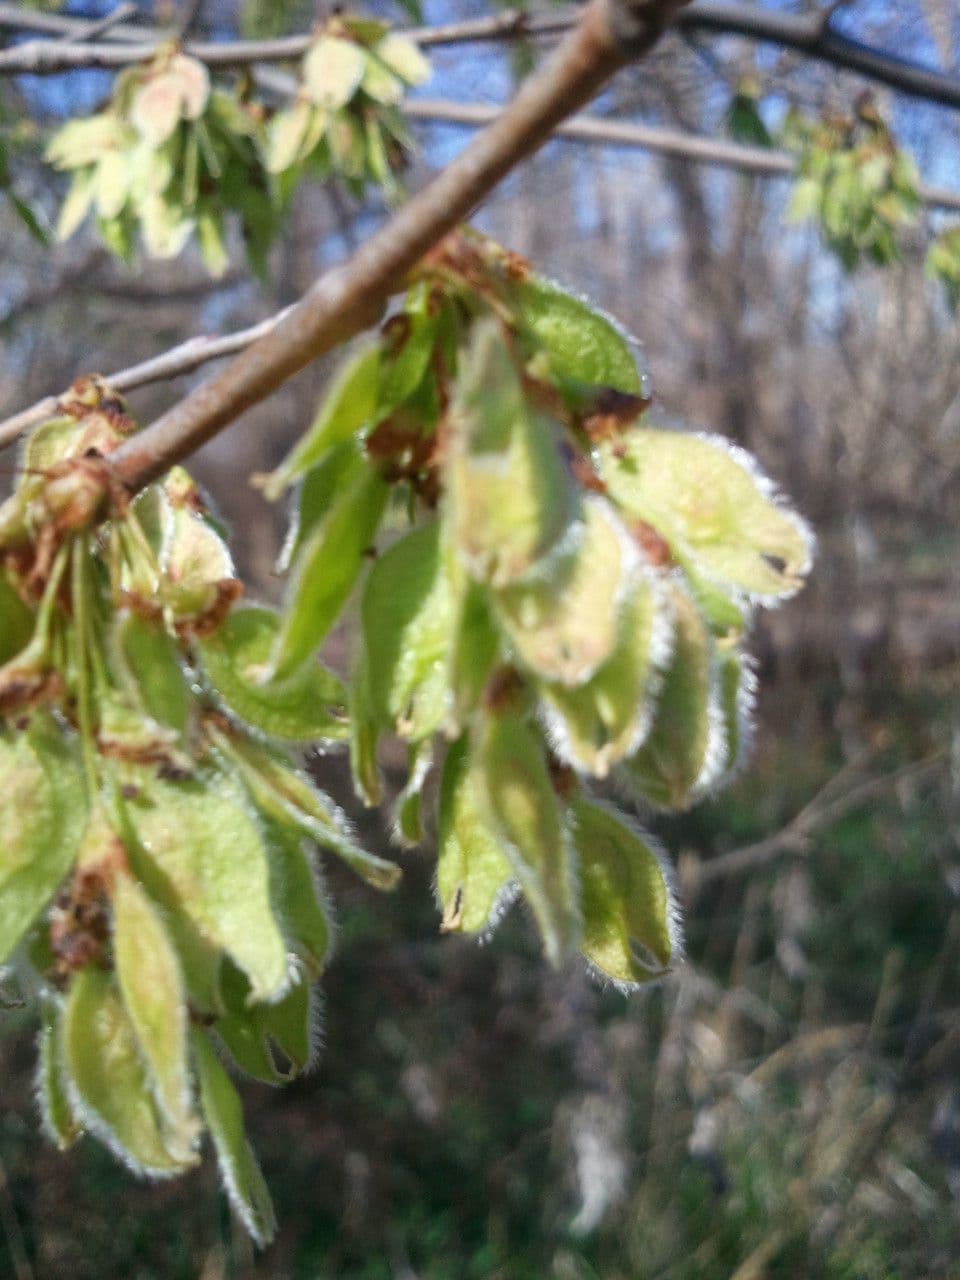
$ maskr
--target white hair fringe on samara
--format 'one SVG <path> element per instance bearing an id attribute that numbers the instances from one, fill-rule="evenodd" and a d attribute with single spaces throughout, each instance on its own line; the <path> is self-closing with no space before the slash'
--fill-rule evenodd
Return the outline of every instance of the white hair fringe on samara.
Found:
<path id="1" fill-rule="evenodd" d="M 643 827 L 635 818 L 607 800 L 590 793 L 590 803 L 604 811 L 623 825 L 650 850 L 658 864 L 666 893 L 666 920 L 671 949 L 670 965 L 661 972 L 651 972 L 650 977 L 641 983 L 633 983 L 614 978 L 600 970 L 594 962 L 586 959 L 587 971 L 599 985 L 613 988 L 626 995 L 655 986 L 674 973 L 675 963 L 683 960 L 685 943 L 675 870 L 663 845 Z"/>

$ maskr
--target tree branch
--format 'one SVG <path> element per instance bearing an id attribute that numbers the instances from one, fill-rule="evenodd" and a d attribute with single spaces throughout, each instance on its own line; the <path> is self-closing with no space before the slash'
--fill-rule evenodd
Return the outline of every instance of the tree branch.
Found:
<path id="1" fill-rule="evenodd" d="M 954 108 L 960 108 L 960 79 L 871 47 L 836 31 L 830 24 L 831 10 L 801 16 L 774 11 L 757 5 L 698 0 L 676 16 L 675 23 L 682 32 L 741 36 L 795 50 L 810 58 L 851 71 L 906 94 Z M 0 74 L 52 74 L 80 67 L 115 68 L 150 59 L 168 36 L 149 28 L 118 25 L 109 32 L 110 42 L 77 46 L 74 42 L 84 25 L 77 20 L 42 14 L 27 14 L 13 5 L 0 3 L 0 26 L 67 36 L 68 41 L 32 40 L 0 53 Z M 490 17 L 440 26 L 407 29 L 406 34 L 424 47 L 528 37 L 552 36 L 575 27 L 578 14 L 527 15 L 517 10 Z M 299 58 L 315 37 L 307 34 L 262 41 L 187 42 L 185 50 L 211 67 L 229 68 Z"/>
<path id="2" fill-rule="evenodd" d="M 509 171 L 545 142 L 560 121 L 591 99 L 613 73 L 653 45 L 676 15 L 679 0 L 592 0 L 578 25 L 543 69 L 525 81 L 508 108 L 445 169 L 346 261 L 322 277 L 279 323 L 216 376 L 123 446 L 111 458 L 117 478 L 135 491 L 193 452 L 252 405 L 256 404 L 317 356 L 377 321 L 391 293 L 401 288 L 408 273 L 433 245 L 462 221 Z M 623 18 L 631 23 L 629 51 L 617 41 L 614 23 Z"/>
<path id="3" fill-rule="evenodd" d="M 797 157 L 789 152 L 770 148 L 748 146 L 724 139 L 714 139 L 678 130 L 586 115 L 581 115 L 557 125 L 555 136 L 570 140 L 642 149 L 766 177 L 793 177 L 796 171 Z M 472 127 L 484 126 L 495 119 L 500 108 L 484 104 L 464 104 L 451 101 L 418 98 L 408 103 L 405 110 L 409 118 Z M 960 211 L 960 191 L 925 185 L 918 190 L 919 197 L 928 207 Z"/>

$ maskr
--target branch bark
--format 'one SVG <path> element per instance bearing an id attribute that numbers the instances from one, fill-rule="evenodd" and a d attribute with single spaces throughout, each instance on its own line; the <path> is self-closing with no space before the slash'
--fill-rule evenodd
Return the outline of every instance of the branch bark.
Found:
<path id="1" fill-rule="evenodd" d="M 591 99 L 614 72 L 652 47 L 675 16 L 682 0 L 593 0 L 575 29 L 541 71 L 527 80 L 507 109 L 444 170 L 345 262 L 323 276 L 277 325 L 211 380 L 201 385 L 150 427 L 127 442 L 111 458 L 118 480 L 135 491 L 193 452 L 252 405 L 256 404 L 317 356 L 377 321 L 390 295 L 401 287 L 410 270 L 435 243 L 462 221 L 512 168 L 544 143 L 561 121 Z M 627 49 L 621 41 L 623 31 L 630 43 Z"/>
<path id="2" fill-rule="evenodd" d="M 749 4 L 697 0 L 675 16 L 676 27 L 688 33 L 732 34 L 794 50 L 814 59 L 858 74 L 906 94 L 956 109 L 960 107 L 960 78 L 871 47 L 836 31 L 822 13 L 792 15 Z M 93 25 L 46 14 L 27 14 L 14 5 L 0 3 L 0 27 L 66 36 L 67 40 L 31 40 L 0 53 L 0 74 L 53 74 L 80 67 L 115 68 L 150 59 L 169 35 L 150 28 L 117 25 L 108 33 L 109 41 L 76 45 L 83 27 Z M 528 16 L 516 10 L 491 17 L 441 26 L 409 29 L 406 33 L 423 47 L 515 38 L 553 36 L 576 26 L 578 14 Z M 214 67 L 234 67 L 295 59 L 304 53 L 314 37 L 311 33 L 263 41 L 187 42 L 185 51 Z"/>

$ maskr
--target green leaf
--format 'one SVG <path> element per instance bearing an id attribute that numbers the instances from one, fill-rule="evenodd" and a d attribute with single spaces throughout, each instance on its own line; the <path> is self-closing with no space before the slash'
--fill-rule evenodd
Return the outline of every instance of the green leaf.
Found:
<path id="1" fill-rule="evenodd" d="M 388 325 L 387 348 L 380 359 L 378 405 L 381 416 L 407 400 L 419 387 L 428 371 L 438 337 L 439 317 L 431 302 L 431 291 L 426 283 L 421 283 L 409 291 L 403 311 L 399 312 Z"/>
<path id="2" fill-rule="evenodd" d="M 225 952 L 248 977 L 256 1001 L 279 997 L 289 981 L 286 947 L 271 905 L 267 848 L 263 833 L 237 783 L 226 774 L 206 770 L 193 779 L 176 782 L 144 774 L 138 796 L 127 803 L 127 812 L 145 856 L 135 868 L 151 894 L 173 914 L 188 921 L 206 944 Z"/>
<path id="3" fill-rule="evenodd" d="M 62 1151 L 71 1147 L 82 1131 L 72 1109 L 66 1090 L 63 1066 L 62 1021 L 58 1003 L 52 999 L 46 998 L 41 1001 L 41 1020 L 36 1091 L 44 1130 L 52 1142 Z"/>
<path id="4" fill-rule="evenodd" d="M 583 920 L 583 953 L 596 968 L 617 983 L 632 986 L 663 975 L 678 947 L 675 908 L 662 857 L 654 851 L 650 841 L 606 808 L 578 797 L 573 802 L 573 836 L 580 859 Z"/>
<path id="5" fill-rule="evenodd" d="M 517 714 L 509 711 L 487 716 L 478 726 L 471 752 L 471 771 L 475 770 L 475 784 L 488 821 L 501 840 L 503 849 L 537 921 L 547 959 L 556 967 L 580 942 L 579 890 L 575 857 L 547 766 L 542 740 Z"/>
<path id="6" fill-rule="evenodd" d="M 299 98 L 289 109 L 276 112 L 269 122 L 266 156 L 267 172 L 279 174 L 306 158 L 304 145 L 311 123 L 315 116 L 317 109 L 304 98 Z"/>
<path id="7" fill-rule="evenodd" d="M 530 583 L 508 587 L 496 595 L 496 612 L 522 664 L 539 677 L 571 687 L 582 686 L 611 655 L 618 640 L 620 607 L 638 563 L 637 551 L 610 504 L 602 498 L 590 496 L 583 501 L 583 520 L 576 532 L 577 542 L 569 554 L 558 560 L 547 577 Z"/>
<path id="8" fill-rule="evenodd" d="M 752 737 L 752 717 L 755 698 L 756 680 L 750 657 L 731 646 L 718 647 L 718 670 L 719 700 L 723 723 L 723 750 L 719 776 L 726 778 L 737 772 L 748 751 Z"/>
<path id="9" fill-rule="evenodd" d="M 368 466 L 366 456 L 355 440 L 348 440 L 333 446 L 306 475 L 300 487 L 289 530 L 278 563 L 277 572 L 288 573 L 291 566 L 320 523 L 346 489 L 359 483 Z"/>
<path id="10" fill-rule="evenodd" d="M 71 1104 L 84 1125 L 137 1173 L 161 1177 L 175 1174 L 197 1162 L 195 1155 L 181 1159 L 169 1152 L 152 1095 L 151 1084 L 139 1052 L 135 1032 L 110 974 L 88 967 L 74 976 L 63 1016 L 63 1061 Z"/>
<path id="11" fill-rule="evenodd" d="M 324 36 L 319 39 L 305 55 L 302 68 L 304 85 L 309 97 L 317 106 L 333 111 L 346 105 L 359 87 L 367 69 L 368 58 L 362 48 L 356 43 L 336 37 Z"/>
<path id="12" fill-rule="evenodd" d="M 267 497 L 273 500 L 289 485 L 327 457 L 334 446 L 350 440 L 372 420 L 377 409 L 379 395 L 380 349 L 378 345 L 369 345 L 362 348 L 347 362 L 338 369 L 322 402 L 313 423 L 281 465 L 273 472 L 264 488 Z"/>
<path id="13" fill-rule="evenodd" d="M 601 473 L 611 497 L 632 518 L 648 522 L 669 542 L 675 554 L 697 574 L 761 600 L 776 600 L 796 593 L 811 565 L 812 536 L 804 521 L 781 503 L 772 485 L 748 455 L 720 438 L 675 431 L 635 428 L 621 437 L 616 446 L 604 445 L 601 450 Z"/>
<path id="14" fill-rule="evenodd" d="M 674 611 L 674 649 L 657 700 L 653 725 L 641 748 L 625 765 L 626 775 L 653 804 L 672 809 L 684 809 L 711 784 L 722 764 L 722 724 L 717 703 L 716 676 L 712 641 L 694 604 L 679 586 L 671 593 Z"/>
<path id="15" fill-rule="evenodd" d="M 379 805 L 382 795 L 382 785 L 377 762 L 377 747 L 379 735 L 379 726 L 370 708 L 369 675 L 365 651 L 362 647 L 354 665 L 349 693 L 350 715 L 350 760 L 352 777 L 357 794 L 368 807 Z"/>
<path id="16" fill-rule="evenodd" d="M 556 371 L 566 377 L 632 394 L 642 394 L 642 381 L 627 338 L 615 322 L 557 285 L 536 275 L 530 275 L 516 284 L 516 297 L 520 323 L 532 337 L 536 345 L 546 351 Z"/>
<path id="17" fill-rule="evenodd" d="M 265 1247 L 273 1239 L 276 1229 L 275 1214 L 261 1170 L 244 1132 L 242 1108 L 238 1094 L 202 1031 L 194 1029 L 192 1035 L 202 1106 L 215 1148 L 226 1191 L 234 1210 L 253 1239 L 261 1247 Z"/>
<path id="18" fill-rule="evenodd" d="M 206 677 L 227 708 L 245 722 L 271 737 L 293 741 L 308 742 L 344 739 L 350 730 L 346 717 L 346 691 L 340 679 L 316 661 L 306 663 L 285 680 L 261 679 L 267 670 L 280 627 L 280 620 L 272 610 L 252 605 L 234 609 L 217 631 L 198 639 L 197 645 Z"/>
<path id="19" fill-rule="evenodd" d="M 529 574 L 555 547 L 568 528 L 574 509 L 574 492 L 561 455 L 559 435 L 553 423 L 529 407 L 512 360 L 494 321 L 477 324 L 469 351 L 464 355 L 449 418 L 450 436 L 447 470 L 447 513 L 453 550 L 462 557 L 472 575 L 501 588 Z"/>
<path id="20" fill-rule="evenodd" d="M 390 106 L 398 105 L 403 99 L 405 92 L 405 82 L 372 52 L 366 54 L 366 64 L 361 84 L 365 94 L 376 102 Z"/>
<path id="21" fill-rule="evenodd" d="M 450 702 L 445 661 L 456 610 L 440 549 L 440 524 L 435 520 L 406 534 L 379 558 L 368 576 L 361 607 L 362 630 L 369 671 L 369 713 L 382 725 L 390 727 L 407 740 L 418 741 L 431 735 L 442 723 Z"/>
<path id="22" fill-rule="evenodd" d="M 147 621 L 131 611 L 125 611 L 117 620 L 116 637 L 125 665 L 135 680 L 137 693 L 147 713 L 158 723 L 172 727 L 182 736 L 187 732 L 191 702 L 191 694 L 176 646 L 162 626 Z"/>
<path id="23" fill-rule="evenodd" d="M 119 874 L 113 888 L 114 934 L 114 958 L 117 980 L 162 1120 L 165 1146 L 174 1158 L 188 1163 L 193 1157 L 200 1131 L 199 1120 L 194 1111 L 187 1059 L 187 1014 L 186 995 L 177 954 L 159 912 L 141 886 L 128 874 Z"/>
<path id="24" fill-rule="evenodd" d="M 272 1004 L 249 1005 L 246 1001 L 249 989 L 246 981 L 234 967 L 227 965 L 224 977 L 224 989 L 228 1012 L 215 1023 L 215 1030 L 239 1068 L 254 1078 L 273 1085 L 288 1082 L 308 1067 L 312 1057 L 312 1023 L 310 990 L 305 980 L 298 981 L 281 1000 Z"/>
<path id="25" fill-rule="evenodd" d="M 431 737 L 407 747 L 407 780 L 397 798 L 394 808 L 393 836 L 400 845 L 415 846 L 423 841 L 425 835 L 422 818 L 422 793 L 433 762 L 433 745 Z"/>
<path id="26" fill-rule="evenodd" d="M 28 731 L 0 732 L 0 964 L 6 961 L 40 912 L 44 909 L 73 865 L 85 821 L 85 805 L 79 761 L 52 721 L 37 716 Z"/>
<path id="27" fill-rule="evenodd" d="M 455 590 L 460 604 L 451 633 L 447 666 L 451 705 L 448 717 L 448 732 L 454 732 L 463 728 L 477 705 L 499 653 L 500 637 L 492 615 L 488 591 L 483 585 L 469 579 Z M 457 567 L 448 553 L 447 573 L 452 577 Z"/>
<path id="28" fill-rule="evenodd" d="M 552 745 L 561 757 L 574 767 L 600 778 L 606 777 L 612 766 L 634 752 L 651 726 L 654 694 L 660 668 L 670 654 L 670 617 L 661 580 L 651 573 L 637 581 L 622 608 L 616 648 L 610 657 L 585 684 L 573 689 L 550 683 L 540 688 L 544 715 Z"/>
<path id="29" fill-rule="evenodd" d="M 516 883 L 513 868 L 504 851 L 502 839 L 490 822 L 477 790 L 476 774 L 470 768 L 467 741 L 463 738 L 451 746 L 444 764 L 439 803 L 437 890 L 443 914 L 441 927 L 444 931 L 481 932 L 494 926 L 515 895 Z"/>
<path id="30" fill-rule="evenodd" d="M 119 215 L 128 199 L 130 172 L 126 156 L 118 152 L 106 152 L 100 161 L 95 172 L 95 198 L 97 210 L 100 216 L 107 219 L 113 219 Z"/>
<path id="31" fill-rule="evenodd" d="M 388 494 L 388 486 L 378 471 L 366 466 L 321 518 L 294 564 L 283 618 L 272 656 L 272 678 L 285 679 L 312 657 L 330 630 L 352 590 L 376 535 Z"/>
<path id="32" fill-rule="evenodd" d="M 56 222 L 55 233 L 57 240 L 63 242 L 70 238 L 85 220 L 94 205 L 96 170 L 91 168 L 75 171 Z"/>

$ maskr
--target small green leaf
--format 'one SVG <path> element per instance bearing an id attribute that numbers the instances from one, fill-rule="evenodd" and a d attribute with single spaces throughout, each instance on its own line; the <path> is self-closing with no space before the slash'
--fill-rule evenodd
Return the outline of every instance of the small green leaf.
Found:
<path id="1" fill-rule="evenodd" d="M 633 518 L 648 522 L 668 541 L 678 558 L 700 575 L 762 600 L 780 599 L 798 591 L 811 564 L 812 535 L 803 521 L 779 501 L 770 481 L 758 470 L 751 456 L 714 436 L 636 427 L 621 437 L 617 445 L 601 449 L 601 471 L 611 497 Z"/>
<path id="2" fill-rule="evenodd" d="M 548 770 L 542 741 L 519 715 L 509 712 L 488 715 L 478 726 L 471 752 L 471 771 L 476 770 L 474 784 L 490 824 L 502 842 L 504 852 L 534 913 L 549 962 L 556 966 L 578 945 L 580 937 L 579 890 L 575 856 Z"/>
<path id="3" fill-rule="evenodd" d="M 44 1130 L 49 1138 L 61 1151 L 70 1148 L 82 1131 L 70 1104 L 64 1080 L 61 1012 L 58 1003 L 46 997 L 41 1004 L 41 1020 L 36 1091 Z"/>
<path id="4" fill-rule="evenodd" d="M 422 793 L 433 762 L 433 740 L 428 738 L 407 747 L 407 781 L 398 796 L 394 809 L 393 836 L 400 845 L 415 846 L 422 842 L 425 834 L 422 819 Z"/>
<path id="5" fill-rule="evenodd" d="M 326 636 L 351 592 L 375 538 L 388 495 L 388 486 L 378 471 L 365 466 L 362 471 L 340 495 L 318 523 L 293 566 L 285 611 L 272 656 L 272 678 L 285 679 L 312 657 Z"/>
<path id="6" fill-rule="evenodd" d="M 72 179 L 56 222 L 55 233 L 57 240 L 62 242 L 68 240 L 86 219 L 94 204 L 96 189 L 96 169 L 77 169 Z"/>
<path id="7" fill-rule="evenodd" d="M 464 355 L 450 414 L 450 455 L 447 467 L 447 512 L 454 551 L 462 556 L 471 574 L 500 588 L 525 576 L 553 549 L 568 528 L 575 504 L 572 485 L 562 459 L 558 433 L 553 423 L 529 407 L 512 360 L 496 324 L 492 321 L 476 325 L 469 351 Z"/>
<path id="8" fill-rule="evenodd" d="M 200 1131 L 199 1120 L 194 1111 L 187 1059 L 187 1014 L 186 997 L 178 957 L 159 912 L 141 886 L 129 874 L 119 874 L 113 888 L 114 931 L 114 958 L 117 980 L 161 1117 L 165 1146 L 173 1158 L 187 1163 L 192 1161 Z"/>
<path id="9" fill-rule="evenodd" d="M 46 906 L 73 865 L 85 821 L 85 803 L 79 761 L 53 722 L 37 715 L 28 731 L 0 732 L 0 963 L 5 962 L 41 911 Z"/>
<path id="10" fill-rule="evenodd" d="M 481 932 L 496 924 L 503 910 L 515 896 L 516 882 L 512 865 L 505 855 L 500 835 L 491 825 L 477 793 L 476 776 L 469 766 L 467 742 L 465 738 L 452 745 L 445 760 L 440 792 L 437 882 L 437 890 L 443 914 L 441 927 L 444 931 Z"/>
<path id="11" fill-rule="evenodd" d="M 440 524 L 435 520 L 406 534 L 378 559 L 367 580 L 360 609 L 369 673 L 369 710 L 379 724 L 390 727 L 407 740 L 418 741 L 429 736 L 440 726 L 448 709 L 449 697 L 445 660 L 455 616 L 455 606 L 440 549 Z"/>
<path id="12" fill-rule="evenodd" d="M 379 734 L 379 726 L 371 711 L 368 666 L 365 651 L 362 647 L 354 664 L 349 694 L 350 716 L 350 760 L 352 777 L 357 794 L 369 808 L 379 804 L 382 794 L 382 784 L 377 763 L 377 749 Z"/>
<path id="13" fill-rule="evenodd" d="M 409 291 L 403 311 L 396 315 L 398 337 L 391 338 L 389 348 L 380 358 L 378 404 L 381 416 L 407 400 L 418 388 L 427 373 L 437 340 L 440 316 L 432 307 L 430 289 L 424 282 Z"/>
<path id="14" fill-rule="evenodd" d="M 573 689 L 550 683 L 541 687 L 544 715 L 552 744 L 561 757 L 573 766 L 600 778 L 606 777 L 611 767 L 635 751 L 648 730 L 652 719 L 653 695 L 659 670 L 670 653 L 670 624 L 661 581 L 652 574 L 637 581 L 622 609 L 616 648 L 611 656 L 584 685 Z"/>
<path id="15" fill-rule="evenodd" d="M 657 699 L 653 725 L 641 748 L 625 765 L 626 775 L 653 804 L 672 809 L 686 808 L 712 782 L 722 764 L 722 724 L 717 703 L 716 676 L 712 641 L 694 604 L 679 586 L 672 593 L 674 613 L 674 649 Z"/>
<path id="16" fill-rule="evenodd" d="M 211 1133 L 225 1187 L 234 1210 L 253 1239 L 261 1247 L 265 1247 L 273 1239 L 276 1229 L 276 1220 L 269 1193 L 257 1160 L 245 1136 L 240 1098 L 203 1032 L 195 1028 L 192 1034 L 203 1112 Z"/>
<path id="17" fill-rule="evenodd" d="M 272 473 L 264 489 L 266 496 L 272 501 L 289 485 L 323 460 L 334 446 L 350 440 L 373 419 L 379 400 L 380 348 L 376 344 L 362 348 L 345 364 L 338 369 L 311 425 L 279 468 Z"/>
<path id="18" fill-rule="evenodd" d="M 196 1163 L 196 1156 L 179 1160 L 167 1148 L 147 1073 L 139 1052 L 135 1032 L 110 974 L 88 967 L 74 976 L 66 1003 L 63 1025 L 63 1063 L 71 1104 L 83 1124 L 136 1172 L 154 1176 L 171 1176 Z"/>
<path id="19" fill-rule="evenodd" d="M 448 716 L 449 730 L 454 732 L 463 728 L 477 705 L 499 653 L 500 637 L 492 615 L 488 590 L 482 585 L 468 578 L 461 587 L 455 589 L 459 602 L 456 619 L 451 630 L 447 667 L 447 678 L 450 689 L 451 708 Z M 447 574 L 452 578 L 459 567 L 448 553 Z M 459 577 L 466 577 L 460 569 Z"/>
<path id="20" fill-rule="evenodd" d="M 157 722 L 175 729 L 182 737 L 186 732 L 189 719 L 191 695 L 176 646 L 162 626 L 147 621 L 130 610 L 117 617 L 116 638 L 125 665 L 136 682 L 136 691 L 147 713 Z"/>
<path id="21" fill-rule="evenodd" d="M 279 174 L 306 158 L 304 145 L 312 119 L 318 109 L 304 98 L 299 98 L 289 109 L 276 112 L 269 122 L 266 156 L 266 165 L 269 173 Z"/>
<path id="22" fill-rule="evenodd" d="M 357 484 L 368 467 L 366 456 L 354 439 L 333 446 L 306 475 L 301 483 L 289 530 L 277 566 L 278 573 L 288 573 L 291 566 L 320 523 L 346 489 Z"/>
<path id="23" fill-rule="evenodd" d="M 566 377 L 632 394 L 642 394 L 642 383 L 628 339 L 615 322 L 553 283 L 535 275 L 531 275 L 516 284 L 516 296 L 519 322 L 531 335 L 537 346 L 546 351 L 555 369 Z"/>
<path id="24" fill-rule="evenodd" d="M 127 812 L 145 857 L 134 867 L 150 893 L 174 915 L 188 920 L 206 945 L 224 950 L 247 975 L 256 1001 L 276 998 L 288 984 L 287 950 L 271 905 L 268 856 L 263 832 L 248 808 L 246 798 L 232 778 L 220 772 L 202 771 L 193 779 L 175 782 L 145 774 L 137 797 L 127 803 Z"/>
<path id="25" fill-rule="evenodd" d="M 367 55 L 357 43 L 336 37 L 324 36 L 315 43 L 303 58 L 303 81 L 310 98 L 317 106 L 333 111 L 346 105 L 359 87 L 367 69 Z"/>
<path id="26" fill-rule="evenodd" d="M 372 52 L 366 54 L 366 64 L 361 84 L 365 94 L 376 102 L 390 106 L 398 105 L 403 99 L 405 92 L 405 82 Z"/>
<path id="27" fill-rule="evenodd" d="M 719 777 L 729 777 L 737 771 L 749 750 L 752 736 L 752 716 L 755 697 L 756 679 L 750 657 L 731 646 L 718 647 L 718 668 L 719 700 L 724 729 L 722 762 L 719 768 Z"/>
<path id="28" fill-rule="evenodd" d="M 205 674 L 224 704 L 243 721 L 271 737 L 302 742 L 345 739 L 349 730 L 346 715 L 346 691 L 340 679 L 316 661 L 306 663 L 285 680 L 261 678 L 267 670 L 280 627 L 279 617 L 270 609 L 248 606 L 234 609 L 219 629 L 196 642 Z"/>
<path id="29" fill-rule="evenodd" d="M 583 919 L 583 952 L 592 965 L 619 984 L 635 985 L 663 975 L 677 948 L 674 904 L 664 865 L 649 841 L 608 809 L 580 798 L 573 800 L 573 836 L 580 859 Z"/>
<path id="30" fill-rule="evenodd" d="M 638 562 L 636 549 L 608 501 L 594 496 L 584 499 L 582 523 L 576 532 L 577 541 L 569 554 L 557 560 L 548 576 L 534 582 L 508 587 L 496 595 L 497 613 L 522 664 L 539 677 L 571 687 L 582 686 L 611 655 L 618 639 L 620 606 Z"/>

